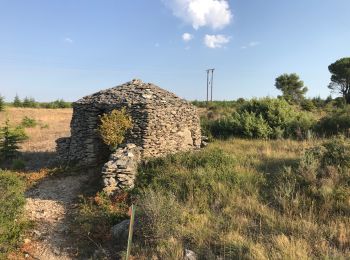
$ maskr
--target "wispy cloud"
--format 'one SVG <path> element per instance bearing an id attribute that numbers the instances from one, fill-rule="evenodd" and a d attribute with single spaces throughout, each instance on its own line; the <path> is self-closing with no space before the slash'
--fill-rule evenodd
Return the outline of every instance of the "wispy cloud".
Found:
<path id="1" fill-rule="evenodd" d="M 154 47 L 158 48 L 159 46 L 160 48 L 160 44 L 158 42 L 154 44 Z"/>
<path id="2" fill-rule="evenodd" d="M 220 48 L 224 45 L 230 42 L 230 37 L 229 36 L 221 35 L 222 34 L 214 35 L 210 35 L 206 34 L 204 38 L 204 44 L 209 48 Z"/>
<path id="3" fill-rule="evenodd" d="M 182 20 L 187 23 L 191 24 L 194 29 L 198 29 L 205 26 L 209 27 L 213 29 L 221 29 L 225 27 L 231 23 L 233 17 L 228 1 L 224 0 L 162 0 L 166 5 L 172 9 L 174 15 Z"/>
<path id="4" fill-rule="evenodd" d="M 187 42 L 191 41 L 194 37 L 192 34 L 188 33 L 184 33 L 182 36 L 183 41 Z"/>
<path id="5" fill-rule="evenodd" d="M 68 37 L 66 37 L 65 39 L 64 37 L 64 42 L 67 43 L 71 44 L 72 43 L 74 42 L 73 39 L 72 39 Z"/>
<path id="6" fill-rule="evenodd" d="M 259 41 L 253 41 L 251 42 L 250 42 L 246 45 L 242 46 L 241 49 L 245 49 L 255 47 L 261 44 Z"/>

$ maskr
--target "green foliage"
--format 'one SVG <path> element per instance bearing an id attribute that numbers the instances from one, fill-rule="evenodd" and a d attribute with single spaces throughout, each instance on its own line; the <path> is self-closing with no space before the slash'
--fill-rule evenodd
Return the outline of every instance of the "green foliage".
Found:
<path id="1" fill-rule="evenodd" d="M 290 151 L 291 141 L 272 141 L 268 142 L 254 141 L 243 141 L 244 145 L 240 147 L 240 140 L 221 141 L 216 145 L 230 152 L 209 147 L 196 153 L 184 153 L 151 160 L 139 168 L 134 196 L 137 200 L 137 209 L 133 254 L 138 259 L 181 259 L 184 250 L 189 248 L 197 254 L 199 259 L 215 259 L 219 258 L 234 259 L 327 259 L 336 256 L 341 259 L 349 257 L 350 231 L 345 227 L 350 224 L 349 177 L 349 147 L 344 140 L 335 140 L 308 150 L 298 163 L 285 168 L 277 168 L 271 173 L 264 173 L 260 167 L 268 164 L 267 154 L 278 156 L 274 159 L 287 157 L 282 151 Z M 279 142 L 285 150 L 272 149 Z M 299 147 L 301 143 L 294 142 L 294 146 Z M 262 152 L 269 147 L 266 155 Z M 320 247 L 321 240 L 324 246 Z"/>
<path id="2" fill-rule="evenodd" d="M 331 82 L 328 87 L 330 89 L 333 91 L 337 92 L 343 96 L 346 101 L 347 104 L 350 104 L 350 58 L 346 57 L 338 60 L 330 65 L 328 66 L 329 71 L 332 75 L 331 76 Z"/>
<path id="3" fill-rule="evenodd" d="M 25 97 L 22 102 L 21 100 L 17 94 L 16 95 L 13 102 L 13 106 L 16 107 L 35 108 L 46 108 L 50 109 L 67 108 L 71 108 L 71 102 L 67 102 L 62 99 L 58 99 L 52 102 L 38 102 L 33 98 Z"/>
<path id="4" fill-rule="evenodd" d="M 13 106 L 16 107 L 22 107 L 22 102 L 17 93 L 16 95 L 13 102 Z"/>
<path id="5" fill-rule="evenodd" d="M 293 168 L 286 168 L 283 173 L 277 176 L 273 181 L 273 188 L 275 200 L 282 209 L 290 214 L 307 214 L 311 209 L 314 215 L 323 220 L 327 219 L 331 214 L 350 217 L 350 142 L 344 138 L 330 140 L 320 145 L 307 150 L 297 166 Z M 298 204 L 294 201 L 298 198 Z"/>
<path id="6" fill-rule="evenodd" d="M 35 119 L 25 116 L 22 120 L 20 125 L 25 128 L 32 128 L 36 126 L 37 126 L 38 122 Z"/>
<path id="7" fill-rule="evenodd" d="M 5 104 L 4 97 L 0 95 L 0 111 L 3 111 L 5 107 Z"/>
<path id="8" fill-rule="evenodd" d="M 330 136 L 340 134 L 349 135 L 350 133 L 350 106 L 346 106 L 345 108 L 336 110 L 330 113 L 324 117 L 320 119 L 320 121 L 316 124 L 315 128 L 317 132 L 319 135 Z"/>
<path id="9" fill-rule="evenodd" d="M 313 127 L 314 121 L 310 115 L 304 112 L 297 111 L 296 109 L 283 99 L 263 98 L 265 99 L 253 99 L 245 102 L 238 106 L 237 111 L 226 117 L 211 121 L 207 121 L 203 123 L 204 128 L 206 132 L 210 132 L 214 137 L 222 137 L 237 136 L 249 138 L 277 138 L 288 137 L 305 138 L 307 134 Z"/>
<path id="10" fill-rule="evenodd" d="M 34 98 L 29 97 L 25 97 L 23 100 L 22 105 L 23 107 L 28 108 L 34 108 L 38 107 L 38 103 L 36 102 Z"/>
<path id="11" fill-rule="evenodd" d="M 284 74 L 277 77 L 275 81 L 275 85 L 277 89 L 282 91 L 283 95 L 282 95 L 284 99 L 291 103 L 300 104 L 301 102 L 304 98 L 304 96 L 308 89 L 304 86 L 304 82 L 300 80 L 299 76 L 297 74 L 293 73 L 294 74 Z"/>
<path id="12" fill-rule="evenodd" d="M 316 107 L 313 101 L 309 99 L 304 99 L 301 103 L 301 105 L 300 103 L 302 109 L 306 111 L 310 111 L 309 112 L 313 110 Z"/>
<path id="13" fill-rule="evenodd" d="M 120 144 L 124 141 L 125 135 L 129 129 L 131 129 L 133 125 L 130 116 L 127 115 L 125 108 L 120 109 L 122 110 L 112 110 L 109 114 L 105 114 L 100 117 L 100 124 L 98 128 L 101 137 L 105 144 L 106 144 L 112 149 L 116 148 Z"/>
<path id="14" fill-rule="evenodd" d="M 71 103 L 69 102 L 67 102 L 62 99 L 59 99 L 52 102 L 45 102 L 39 103 L 39 106 L 42 108 L 56 109 L 59 108 L 71 108 Z"/>
<path id="15" fill-rule="evenodd" d="M 14 128 L 9 125 L 9 120 L 7 120 L 4 126 L 0 128 L 0 161 L 7 162 L 13 159 L 18 155 L 18 151 L 20 147 L 19 144 L 25 140 L 27 139 L 27 137 L 22 127 L 16 127 Z"/>
<path id="16" fill-rule="evenodd" d="M 109 230 L 111 226 L 126 218 L 126 215 L 128 207 L 125 203 L 114 203 L 112 199 L 108 197 L 109 196 L 102 192 L 97 194 L 93 197 L 81 197 L 79 212 L 79 218 L 76 219 L 77 224 L 81 225 L 84 235 L 91 235 L 93 239 L 99 240 L 104 237 Z"/>
<path id="17" fill-rule="evenodd" d="M 25 202 L 24 195 L 25 186 L 23 181 L 12 172 L 0 171 L 0 259 L 6 259 L 6 254 L 15 248 L 20 242 L 20 237 L 23 232 L 26 225 L 22 218 L 22 214 Z"/>

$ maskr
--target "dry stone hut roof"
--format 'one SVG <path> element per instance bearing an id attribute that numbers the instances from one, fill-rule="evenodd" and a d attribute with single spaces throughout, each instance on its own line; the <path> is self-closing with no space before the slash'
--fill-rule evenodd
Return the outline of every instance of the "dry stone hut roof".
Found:
<path id="1" fill-rule="evenodd" d="M 180 98 L 174 94 L 155 85 L 151 83 L 144 83 L 140 80 L 134 80 L 115 87 L 100 91 L 91 95 L 82 98 L 73 104 L 80 105 L 84 105 L 93 104 L 97 106 L 103 104 L 113 104 L 117 103 L 133 105 L 131 104 L 138 104 L 147 103 L 151 102 L 157 104 L 168 103 L 172 104 L 177 103 L 189 104 L 186 100 Z"/>

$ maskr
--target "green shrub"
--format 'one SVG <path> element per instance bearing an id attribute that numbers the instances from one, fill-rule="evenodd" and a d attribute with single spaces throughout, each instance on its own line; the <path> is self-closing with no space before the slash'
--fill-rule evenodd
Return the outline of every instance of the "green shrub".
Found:
<path id="1" fill-rule="evenodd" d="M 236 136 L 250 138 L 260 138 L 264 139 L 269 138 L 280 138 L 284 137 L 305 138 L 314 125 L 314 119 L 305 112 L 301 112 L 287 102 L 283 99 L 263 98 L 265 99 L 253 99 L 245 102 L 238 106 L 237 111 L 228 116 L 218 119 L 219 120 L 208 121 L 204 123 L 204 129 L 216 137 L 223 137 Z"/>
<path id="2" fill-rule="evenodd" d="M 45 123 L 46 124 L 41 124 L 40 127 L 42 129 L 48 129 L 49 128 L 49 124 Z"/>
<path id="3" fill-rule="evenodd" d="M 37 122 L 35 119 L 25 116 L 22 120 L 20 125 L 25 128 L 32 128 L 36 126 L 37 126 L 38 123 Z"/>
<path id="4" fill-rule="evenodd" d="M 200 259 L 207 259 L 212 255 L 214 260 L 215 255 L 223 255 L 217 249 L 225 243 L 218 240 L 220 236 L 231 230 L 227 227 L 231 224 L 230 213 L 225 210 L 235 204 L 233 200 L 240 194 L 256 194 L 257 188 L 263 176 L 248 173 L 240 174 L 235 171 L 236 160 L 221 150 L 214 149 L 201 151 L 196 153 L 184 153 L 151 160 L 147 164 L 140 166 L 136 183 L 137 205 L 138 210 L 136 218 L 138 220 L 135 232 L 136 246 L 141 248 L 144 253 L 150 250 L 157 255 L 159 259 L 168 259 L 167 257 L 183 252 L 183 248 L 190 248 L 198 254 Z M 227 257 L 237 257 L 235 252 L 228 253 Z"/>
<path id="5" fill-rule="evenodd" d="M 128 130 L 132 128 L 132 123 L 131 119 L 127 114 L 125 108 L 121 110 L 112 110 L 109 114 L 105 114 L 99 117 L 101 122 L 98 128 L 99 133 L 105 144 L 106 144 L 112 149 L 116 148 L 120 144 L 124 141 L 125 135 Z"/>
<path id="6" fill-rule="evenodd" d="M 76 219 L 77 224 L 81 226 L 85 235 L 92 235 L 92 239 L 98 239 L 105 236 L 105 233 L 108 232 L 111 226 L 126 218 L 126 215 L 128 207 L 125 203 L 114 203 L 110 197 L 104 193 L 100 192 L 93 197 L 81 197 L 81 201 L 79 211 L 79 218 Z"/>
<path id="7" fill-rule="evenodd" d="M 340 134 L 349 135 L 350 133 L 350 106 L 346 106 L 345 108 L 338 110 L 336 110 L 330 113 L 324 117 L 317 123 L 315 127 L 316 131 L 319 135 L 330 136 Z"/>
<path id="8" fill-rule="evenodd" d="M 25 227 L 25 223 L 22 217 L 23 208 L 25 203 L 24 194 L 25 186 L 23 181 L 12 172 L 0 171 L 0 259 L 6 259 L 6 254 L 17 246 L 20 242 L 20 237 L 23 232 Z"/>
<path id="9" fill-rule="evenodd" d="M 338 215 L 350 217 L 350 141 L 343 138 L 337 138 L 326 142 L 319 146 L 314 147 L 307 150 L 297 166 L 292 168 L 286 168 L 273 182 L 273 196 L 278 205 L 286 212 L 290 214 L 310 214 L 311 209 L 314 215 L 323 220 L 333 215 Z"/>
<path id="10" fill-rule="evenodd" d="M 5 104 L 4 97 L 0 95 L 0 111 L 3 111 L 5 107 Z"/>
<path id="11" fill-rule="evenodd" d="M 347 140 L 331 140 L 333 148 L 325 144 L 307 151 L 298 163 L 295 152 L 299 153 L 301 143 L 293 141 L 276 141 L 266 142 L 262 141 L 230 140 L 217 142 L 198 152 L 170 155 L 164 158 L 153 159 L 140 166 L 135 187 L 133 199 L 137 198 L 136 202 L 137 206 L 135 232 L 133 243 L 133 256 L 137 259 L 182 259 L 185 248 L 193 250 L 200 259 L 317 259 L 348 258 L 350 241 L 349 218 L 349 183 L 347 168 Z M 270 163 L 277 164 L 281 167 L 287 162 L 289 167 L 271 170 Z M 269 175 L 260 169 L 269 169 Z M 293 163 L 289 162 L 290 155 L 293 155 Z M 220 147 L 227 152 L 212 147 Z"/>
<path id="12" fill-rule="evenodd" d="M 316 108 L 314 102 L 312 100 L 308 99 L 304 99 L 301 103 L 301 105 L 300 103 L 302 109 L 306 111 L 311 111 Z"/>
<path id="13" fill-rule="evenodd" d="M 22 107 L 22 105 L 23 107 L 22 102 L 18 95 L 16 93 L 16 95 L 13 102 L 13 106 L 16 107 Z"/>
<path id="14" fill-rule="evenodd" d="M 22 142 L 28 138 L 25 133 L 22 127 L 16 127 L 14 128 L 9 126 L 9 121 L 7 120 L 5 124 L 5 126 L 0 128 L 0 161 L 4 162 L 8 162 L 9 160 L 14 159 L 18 155 L 19 145 Z"/>

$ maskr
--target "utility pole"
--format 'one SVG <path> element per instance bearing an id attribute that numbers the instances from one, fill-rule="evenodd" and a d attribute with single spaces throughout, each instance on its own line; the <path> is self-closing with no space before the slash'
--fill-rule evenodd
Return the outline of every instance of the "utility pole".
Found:
<path id="1" fill-rule="evenodd" d="M 206 102 L 207 100 L 207 106 L 209 102 L 209 86 L 210 88 L 210 102 L 212 102 L 213 98 L 213 78 L 214 70 L 216 69 L 212 68 L 214 69 L 208 69 L 206 70 L 207 74 L 207 94 L 206 98 L 207 96 Z"/>

